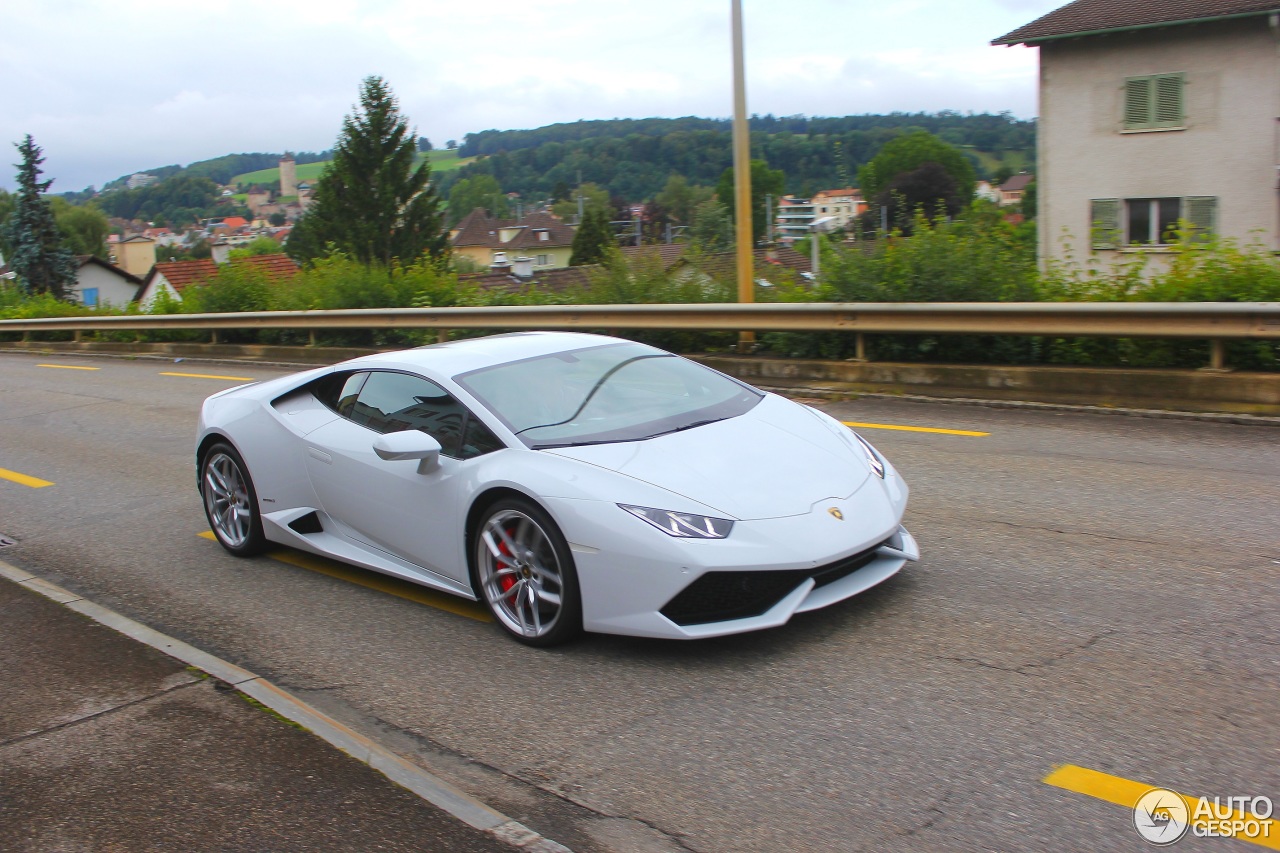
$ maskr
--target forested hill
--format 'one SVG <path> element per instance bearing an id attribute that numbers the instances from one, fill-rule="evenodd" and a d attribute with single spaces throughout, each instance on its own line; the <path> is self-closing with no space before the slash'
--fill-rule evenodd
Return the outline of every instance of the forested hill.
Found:
<path id="1" fill-rule="evenodd" d="M 149 174 L 161 179 L 178 176 L 194 178 L 207 178 L 220 185 L 228 184 L 234 175 L 278 166 L 282 153 L 241 153 L 230 154 L 215 158 L 191 163 L 187 166 L 171 165 L 142 170 L 143 174 Z M 300 165 L 307 163 L 329 160 L 332 155 L 331 151 L 317 152 L 300 152 L 295 155 L 295 161 Z M 102 191 L 122 189 L 130 176 L 126 175 L 106 184 Z"/>
<path id="2" fill-rule="evenodd" d="M 503 131 L 491 130 L 467 135 L 458 154 L 482 158 L 457 172 L 458 179 L 484 173 L 493 174 L 504 192 L 517 192 L 528 198 L 546 197 L 581 180 L 602 185 L 613 195 L 635 202 L 659 193 L 669 176 L 678 173 L 694 184 L 714 185 L 731 162 L 731 121 L 686 117 L 674 119 L 621 119 L 557 124 L 529 130 Z M 854 185 L 858 168 L 876 154 L 884 143 L 910 128 L 924 128 L 968 153 L 982 178 L 1005 166 L 1014 171 L 1033 166 L 1036 121 L 1016 119 L 1009 114 L 965 114 L 947 111 L 938 113 L 902 113 L 838 117 L 760 116 L 751 117 L 752 155 L 786 174 L 786 192 L 806 196 L 820 189 Z"/>

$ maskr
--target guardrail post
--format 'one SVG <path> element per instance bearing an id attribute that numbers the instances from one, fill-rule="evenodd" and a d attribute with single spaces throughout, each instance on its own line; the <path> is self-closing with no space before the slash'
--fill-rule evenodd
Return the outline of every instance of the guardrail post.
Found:
<path id="1" fill-rule="evenodd" d="M 445 343 L 449 341 L 449 330 L 443 329 L 439 329 L 437 335 L 437 343 Z"/>
<path id="2" fill-rule="evenodd" d="M 219 343 L 219 335 L 217 330 L 211 330 L 211 344 L 215 345 Z"/>
<path id="3" fill-rule="evenodd" d="M 314 329 L 309 331 L 309 341 L 308 346 L 313 347 L 317 345 L 316 337 L 316 333 Z"/>
<path id="4" fill-rule="evenodd" d="M 73 342 L 77 343 L 81 343 L 82 339 L 82 332 L 79 330 L 75 330 L 73 337 Z"/>
<path id="5" fill-rule="evenodd" d="M 1222 372 L 1226 371 L 1225 360 L 1225 342 L 1221 339 L 1212 339 L 1210 342 L 1210 363 L 1207 369 L 1211 371 Z"/>
<path id="6" fill-rule="evenodd" d="M 865 335 L 860 332 L 855 334 L 855 361 L 860 362 L 867 362 L 865 342 Z"/>

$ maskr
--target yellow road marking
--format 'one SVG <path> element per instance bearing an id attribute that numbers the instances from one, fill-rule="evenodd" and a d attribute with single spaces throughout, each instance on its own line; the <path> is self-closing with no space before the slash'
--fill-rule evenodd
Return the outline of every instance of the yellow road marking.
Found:
<path id="1" fill-rule="evenodd" d="M 845 425 L 850 427 L 928 433 L 982 437 L 990 436 L 988 432 L 910 426 L 855 422 L 841 422 Z"/>
<path id="2" fill-rule="evenodd" d="M 41 368 L 64 369 L 74 370 L 93 371 L 100 370 L 100 367 L 82 366 L 51 364 L 37 364 L 36 366 Z"/>
<path id="3" fill-rule="evenodd" d="M 492 617 L 481 604 L 436 591 L 394 578 L 350 566 L 325 558 L 290 549 L 275 549 L 267 553 L 272 559 L 419 603 L 482 622 L 493 622 Z M 200 537 L 217 541 L 212 531 L 198 533 Z"/>
<path id="4" fill-rule="evenodd" d="M 1064 765 L 1058 767 L 1043 779 L 1044 783 L 1070 791 L 1099 799 L 1132 810 L 1143 795 L 1160 786 L 1136 782 L 1074 765 Z M 1280 825 L 1274 818 L 1257 819 L 1233 809 L 1231 820 L 1256 820 L 1259 825 L 1270 828 L 1254 839 L 1241 834 L 1233 837 L 1270 849 L 1280 850 Z M 1187 804 L 1188 815 L 1194 815 L 1199 798 L 1173 791 Z M 1205 818 L 1197 820 L 1192 817 L 1192 826 L 1205 825 Z"/>
<path id="5" fill-rule="evenodd" d="M 170 372 L 162 372 L 158 375 L 167 376 L 208 379 L 238 381 L 253 381 L 253 377 L 247 377 L 190 373 Z"/>
<path id="6" fill-rule="evenodd" d="M 4 479 L 34 488 L 41 488 L 54 485 L 53 482 L 11 471 L 6 469 L 0 468 L 0 479 Z"/>

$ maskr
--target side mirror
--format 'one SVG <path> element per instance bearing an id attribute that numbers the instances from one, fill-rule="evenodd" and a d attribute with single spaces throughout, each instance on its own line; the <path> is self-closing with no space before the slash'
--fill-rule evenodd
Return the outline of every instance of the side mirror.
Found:
<path id="1" fill-rule="evenodd" d="M 405 430 L 381 435 L 374 439 L 373 450 L 379 458 L 389 461 L 402 460 L 419 460 L 418 473 L 425 474 L 435 470 L 439 465 L 439 458 L 442 448 L 437 439 L 419 430 Z"/>

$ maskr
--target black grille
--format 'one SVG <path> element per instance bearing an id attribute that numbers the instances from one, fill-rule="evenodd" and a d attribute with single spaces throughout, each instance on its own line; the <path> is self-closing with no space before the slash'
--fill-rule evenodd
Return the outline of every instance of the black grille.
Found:
<path id="1" fill-rule="evenodd" d="M 763 614 L 807 579 L 813 577 L 816 587 L 825 586 L 849 575 L 871 562 L 882 542 L 867 550 L 827 565 L 808 569 L 773 571 L 719 571 L 707 572 L 683 590 L 659 611 L 674 623 L 681 625 L 703 624 L 751 617 Z"/>

